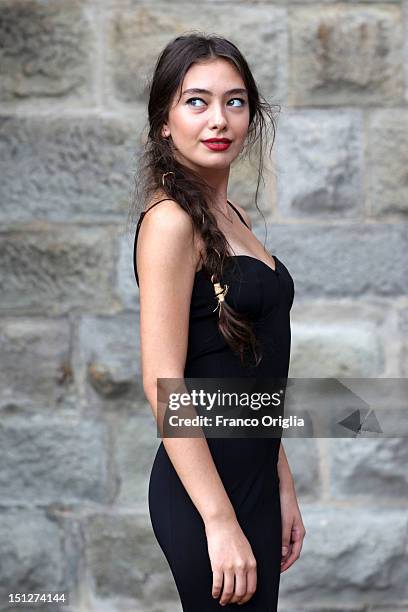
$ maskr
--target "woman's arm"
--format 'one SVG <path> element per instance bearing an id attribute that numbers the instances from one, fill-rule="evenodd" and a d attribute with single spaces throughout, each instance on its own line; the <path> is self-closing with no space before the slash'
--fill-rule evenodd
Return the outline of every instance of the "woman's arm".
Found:
<path id="1" fill-rule="evenodd" d="M 292 476 L 284 449 L 281 440 L 278 462 L 278 469 L 282 527 L 282 549 L 281 572 L 285 571 L 299 558 L 306 532 L 303 522 L 296 494 L 293 476 Z"/>
<path id="2" fill-rule="evenodd" d="M 157 421 L 158 417 L 157 394 L 157 378 L 176 378 L 183 381 L 188 342 L 189 316 L 191 296 L 198 259 L 198 251 L 193 244 L 193 230 L 190 217 L 175 201 L 170 200 L 162 203 L 147 213 L 140 228 L 137 252 L 137 263 L 140 291 L 140 322 L 142 374 L 144 391 Z M 163 438 L 164 446 L 185 488 L 205 523 L 221 520 L 236 520 L 236 515 L 213 461 L 207 442 L 204 437 L 190 438 Z"/>

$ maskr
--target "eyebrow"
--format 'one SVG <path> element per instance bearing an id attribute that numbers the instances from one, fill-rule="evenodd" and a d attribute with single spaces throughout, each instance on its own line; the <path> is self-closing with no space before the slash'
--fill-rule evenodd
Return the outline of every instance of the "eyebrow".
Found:
<path id="1" fill-rule="evenodd" d="M 184 95 L 188 93 L 201 93 L 205 94 L 212 95 L 212 92 L 208 90 L 200 88 L 191 88 L 186 90 L 185 90 L 182 95 Z M 225 95 L 230 94 L 237 94 L 239 93 L 243 94 L 247 94 L 247 90 L 243 88 L 234 88 L 225 92 Z"/>

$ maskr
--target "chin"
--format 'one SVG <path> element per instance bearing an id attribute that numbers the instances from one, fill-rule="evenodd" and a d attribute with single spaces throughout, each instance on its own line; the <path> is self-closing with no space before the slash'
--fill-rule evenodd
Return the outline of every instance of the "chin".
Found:
<path id="1" fill-rule="evenodd" d="M 216 153 L 212 159 L 207 158 L 197 162 L 200 165 L 204 166 L 208 168 L 225 168 L 229 166 L 233 160 L 230 157 L 230 155 L 220 155 L 216 159 Z"/>
<path id="2" fill-rule="evenodd" d="M 213 164 L 215 163 L 211 164 L 206 163 L 198 164 L 202 168 L 206 169 L 207 170 L 218 170 L 216 171 L 226 170 L 230 168 L 231 163 L 229 162 L 222 162 L 224 163 Z"/>

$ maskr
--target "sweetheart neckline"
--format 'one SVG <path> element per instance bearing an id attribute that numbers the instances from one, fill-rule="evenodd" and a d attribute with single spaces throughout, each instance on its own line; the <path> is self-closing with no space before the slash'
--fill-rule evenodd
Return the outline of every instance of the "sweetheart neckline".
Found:
<path id="1" fill-rule="evenodd" d="M 253 256 L 244 254 L 239 254 L 237 255 L 228 255 L 227 254 L 226 259 L 235 258 L 244 258 L 248 259 L 253 260 L 260 263 L 261 265 L 265 267 L 273 273 L 278 275 L 278 271 L 277 269 L 279 261 L 277 257 L 274 255 L 271 256 L 274 258 L 275 264 L 275 269 L 274 269 L 262 260 Z M 204 270 L 203 269 L 203 268 L 201 268 L 194 274 L 197 275 Z"/>

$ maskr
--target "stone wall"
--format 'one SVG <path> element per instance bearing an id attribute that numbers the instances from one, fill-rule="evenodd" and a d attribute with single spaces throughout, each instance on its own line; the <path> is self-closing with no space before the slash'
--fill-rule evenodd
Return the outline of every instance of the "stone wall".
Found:
<path id="1" fill-rule="evenodd" d="M 408 107 L 408 1 L 354 1 L 200 2 L 199 11 L 194 3 L 120 0 L 0 0 L 0 286 L 0 410 L 0 611 L 9 610 L 8 593 L 66 592 L 74 612 L 180 612 L 170 571 L 152 532 L 147 509 L 147 483 L 158 440 L 151 410 L 142 392 L 140 365 L 138 291 L 132 273 L 132 237 L 125 229 L 135 161 L 146 119 L 144 87 L 158 53 L 173 36 L 197 29 L 228 37 L 245 53 L 264 96 L 281 107 L 273 159 L 258 203 L 268 224 L 267 247 L 288 265 L 297 291 L 292 312 L 292 356 L 290 377 L 406 377 L 408 373 Z M 281 577 L 281 612 L 377 611 L 408 610 L 407 569 L 408 480 L 406 439 L 305 439 L 285 441 L 307 533 L 300 559 Z M 254 205 L 256 167 L 246 162 L 232 169 L 230 196 L 249 210 L 258 239 L 265 240 L 264 221 Z"/>

